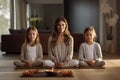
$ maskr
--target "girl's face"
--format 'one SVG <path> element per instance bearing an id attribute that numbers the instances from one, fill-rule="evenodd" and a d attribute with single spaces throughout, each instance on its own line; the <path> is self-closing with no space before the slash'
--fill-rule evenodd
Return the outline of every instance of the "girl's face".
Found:
<path id="1" fill-rule="evenodd" d="M 35 41 L 35 40 L 37 36 L 37 35 L 36 31 L 32 30 L 31 29 L 28 33 L 28 38 L 30 43 L 31 42 Z"/>
<path id="2" fill-rule="evenodd" d="M 65 31 L 66 25 L 64 21 L 60 21 L 58 24 L 57 28 L 59 33 L 61 33 Z"/>
<path id="3" fill-rule="evenodd" d="M 87 31 L 84 36 L 85 36 L 86 43 L 87 42 L 93 42 L 94 36 L 92 32 L 93 31 Z"/>

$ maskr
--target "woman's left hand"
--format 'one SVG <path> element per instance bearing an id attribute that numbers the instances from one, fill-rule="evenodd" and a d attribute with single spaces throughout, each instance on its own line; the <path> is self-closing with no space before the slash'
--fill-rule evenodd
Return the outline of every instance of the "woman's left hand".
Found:
<path id="1" fill-rule="evenodd" d="M 60 63 L 60 67 L 63 68 L 65 64 L 66 63 Z"/>
<path id="2" fill-rule="evenodd" d="M 63 68 L 67 62 L 68 61 L 63 61 L 65 62 L 60 63 L 61 68 Z"/>

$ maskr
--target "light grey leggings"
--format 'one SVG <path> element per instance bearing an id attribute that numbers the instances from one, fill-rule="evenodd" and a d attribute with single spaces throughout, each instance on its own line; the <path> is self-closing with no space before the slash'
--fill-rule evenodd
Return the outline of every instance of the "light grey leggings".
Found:
<path id="1" fill-rule="evenodd" d="M 77 60 L 72 60 L 68 61 L 65 65 L 65 67 L 77 67 L 79 65 L 79 61 Z M 48 67 L 54 67 L 55 65 L 56 64 L 52 61 L 50 60 L 46 60 L 43 62 L 43 66 Z"/>
<path id="2" fill-rule="evenodd" d="M 105 65 L 105 61 L 98 61 L 92 66 L 95 67 L 101 67 Z M 83 61 L 80 61 L 79 64 L 80 67 L 88 67 L 89 66 L 87 62 Z"/>
<path id="3" fill-rule="evenodd" d="M 26 64 L 20 61 L 14 61 L 13 64 L 17 67 L 25 67 L 26 65 Z M 41 61 L 36 62 L 38 63 L 34 63 L 33 61 L 32 66 L 35 67 L 41 67 L 43 62 Z"/>

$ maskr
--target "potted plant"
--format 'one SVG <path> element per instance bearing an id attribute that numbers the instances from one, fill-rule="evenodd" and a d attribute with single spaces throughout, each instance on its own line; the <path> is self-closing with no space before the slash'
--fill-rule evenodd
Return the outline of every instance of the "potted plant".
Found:
<path id="1" fill-rule="evenodd" d="M 103 19 L 106 31 L 106 39 L 108 40 L 105 41 L 106 43 L 105 42 L 106 46 L 105 44 L 107 52 L 111 52 L 110 53 L 115 51 L 111 51 L 115 49 L 114 48 L 115 44 L 113 38 L 114 40 L 114 37 L 113 30 L 116 25 L 118 18 L 117 12 L 116 14 L 113 9 L 110 5 L 108 1 L 109 0 L 102 0 L 102 4 L 101 8 L 102 6 L 101 10 L 103 14 L 103 17 L 104 21 Z"/>
<path id="2" fill-rule="evenodd" d="M 43 27 L 43 19 L 38 17 L 33 17 L 35 18 L 30 18 L 30 26 L 34 26 L 38 29 L 41 29 L 39 28 Z"/>

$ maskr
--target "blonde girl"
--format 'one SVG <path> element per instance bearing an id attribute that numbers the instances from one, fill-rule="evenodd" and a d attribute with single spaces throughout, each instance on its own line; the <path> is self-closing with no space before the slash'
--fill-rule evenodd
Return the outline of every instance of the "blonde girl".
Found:
<path id="1" fill-rule="evenodd" d="M 84 32 L 84 34 L 85 42 L 84 42 L 80 45 L 79 52 L 79 56 L 80 64 L 79 62 L 80 66 L 90 66 L 97 67 L 101 67 L 105 65 L 105 61 L 102 60 L 102 53 L 101 48 L 99 43 L 95 42 L 96 37 L 96 33 L 93 26 L 89 26 L 91 27 L 86 28 Z"/>
<path id="2" fill-rule="evenodd" d="M 48 45 L 48 53 L 50 60 L 46 60 L 44 64 L 44 66 L 47 66 L 61 68 L 70 67 L 77 66 L 79 63 L 79 61 L 71 59 L 73 58 L 73 38 L 70 33 L 68 29 L 68 25 L 67 20 L 63 17 L 58 17 L 55 22 L 54 30 L 52 34 L 49 38 Z"/>
<path id="3" fill-rule="evenodd" d="M 15 61 L 14 64 L 16 67 L 21 67 L 25 66 L 29 67 L 38 66 L 42 66 L 42 62 L 43 56 L 42 47 L 39 41 L 39 34 L 36 28 L 37 27 L 29 27 L 26 32 L 25 38 L 25 42 L 23 44 L 21 48 L 21 54 L 20 61 Z"/>

